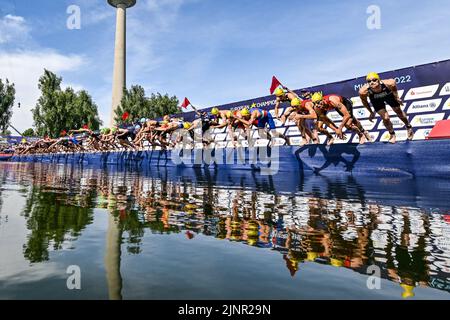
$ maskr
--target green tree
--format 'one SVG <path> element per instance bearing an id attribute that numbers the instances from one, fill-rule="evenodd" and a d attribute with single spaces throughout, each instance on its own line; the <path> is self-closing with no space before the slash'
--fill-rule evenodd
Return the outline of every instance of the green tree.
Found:
<path id="1" fill-rule="evenodd" d="M 12 132 L 8 129 L 3 131 L 2 130 L 1 135 L 6 136 L 11 136 L 12 134 Z"/>
<path id="2" fill-rule="evenodd" d="M 116 110 L 115 117 L 115 121 L 120 124 L 124 122 L 122 119 L 123 114 L 128 113 L 129 115 L 128 122 L 142 118 L 149 118 L 153 119 L 170 114 L 177 114 L 183 112 L 179 106 L 179 99 L 175 96 L 170 97 L 168 94 L 163 95 L 159 93 L 153 94 L 149 97 L 146 97 L 144 88 L 138 85 L 134 85 L 128 90 L 125 89 L 123 97 L 119 106 Z"/>
<path id="3" fill-rule="evenodd" d="M 144 88 L 138 85 L 135 85 L 130 88 L 130 90 L 124 89 L 123 96 L 120 104 L 116 110 L 115 117 L 115 122 L 120 124 L 124 122 L 121 116 L 128 112 L 130 120 L 142 118 L 143 111 L 146 109 L 148 103 L 145 96 L 145 92 Z"/>
<path id="4" fill-rule="evenodd" d="M 28 260 L 33 263 L 49 260 L 49 249 L 58 250 L 62 248 L 63 243 L 69 239 L 75 240 L 79 237 L 84 229 L 93 222 L 93 202 L 95 198 L 95 192 L 89 193 L 83 197 L 79 195 L 58 194 L 58 193 L 44 191 L 37 186 L 33 186 L 28 196 L 23 214 L 26 220 L 26 225 L 30 233 L 27 238 L 27 241 L 23 248 L 24 257 Z M 81 198 L 86 202 L 86 206 L 81 206 L 81 203 L 76 202 L 76 197 Z"/>
<path id="5" fill-rule="evenodd" d="M 71 88 L 66 88 L 63 92 L 61 89 L 62 78 L 45 69 L 44 75 L 40 77 L 38 86 L 41 91 L 41 95 L 36 106 L 32 111 L 37 135 L 48 135 L 56 138 L 62 130 L 78 129 L 85 125 L 89 125 L 90 129 L 97 130 L 101 124 L 98 114 L 98 107 L 93 101 L 90 95 L 84 90 L 76 92 Z"/>
<path id="6" fill-rule="evenodd" d="M 14 84 L 10 84 L 7 78 L 5 84 L 0 78 L 0 132 L 5 135 L 8 128 L 10 120 L 12 116 L 12 108 L 14 104 L 15 96 L 15 89 Z"/>
<path id="7" fill-rule="evenodd" d="M 30 128 L 26 130 L 21 134 L 26 137 L 31 137 L 35 136 L 35 133 L 33 129 L 31 128 Z"/>
<path id="8" fill-rule="evenodd" d="M 179 99 L 175 96 L 169 97 L 169 94 L 162 95 L 159 93 L 155 94 L 151 94 L 149 101 L 149 112 L 154 114 L 154 117 L 160 117 L 166 115 L 183 113 L 179 105 Z"/>

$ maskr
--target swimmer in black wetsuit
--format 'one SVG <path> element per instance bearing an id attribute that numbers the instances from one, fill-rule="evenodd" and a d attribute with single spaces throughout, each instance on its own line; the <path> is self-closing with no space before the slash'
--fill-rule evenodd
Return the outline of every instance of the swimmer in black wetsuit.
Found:
<path id="1" fill-rule="evenodd" d="M 372 72 L 366 76 L 367 84 L 360 89 L 359 94 L 363 104 L 370 113 L 369 121 L 373 121 L 376 111 L 381 117 L 385 126 L 390 134 L 390 143 L 396 143 L 396 137 L 394 129 L 388 113 L 386 110 L 386 104 L 388 104 L 403 122 L 407 128 L 408 140 L 412 140 L 414 136 L 414 132 L 405 112 L 400 107 L 404 104 L 398 95 L 396 83 L 394 79 L 381 80 L 377 73 Z M 368 97 L 375 111 L 374 113 L 371 109 L 368 100 Z"/>
<path id="2" fill-rule="evenodd" d="M 218 121 L 212 115 L 207 112 L 203 111 L 203 112 L 196 111 L 198 118 L 193 122 L 192 127 L 189 128 L 188 131 L 190 134 L 192 139 L 195 141 L 195 137 L 194 130 L 201 127 L 202 139 L 203 146 L 205 147 L 209 145 L 214 142 L 214 138 L 210 134 L 210 129 L 212 129 L 219 125 Z"/>
<path id="3" fill-rule="evenodd" d="M 130 148 L 132 149 L 136 149 L 135 145 L 131 142 L 132 141 L 136 138 L 136 131 L 140 130 L 140 125 L 139 127 L 135 127 L 134 125 L 128 125 L 124 128 L 118 128 L 116 137 L 120 145 L 126 149 Z M 128 138 L 132 139 L 130 140 Z"/>

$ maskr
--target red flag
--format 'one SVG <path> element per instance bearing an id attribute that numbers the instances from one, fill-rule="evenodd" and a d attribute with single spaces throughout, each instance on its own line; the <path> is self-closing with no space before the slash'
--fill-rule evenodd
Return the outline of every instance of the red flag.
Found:
<path id="1" fill-rule="evenodd" d="M 68 133 L 66 132 L 68 131 L 65 130 L 61 131 L 60 135 L 63 136 L 64 136 Z"/>
<path id="2" fill-rule="evenodd" d="M 280 86 L 282 85 L 279 81 L 275 76 L 273 76 L 272 81 L 272 83 L 270 89 L 270 93 L 273 94 L 276 89 Z"/>
<path id="3" fill-rule="evenodd" d="M 84 124 L 82 128 L 85 129 L 89 129 L 89 125 L 85 124 L 85 126 Z"/>
<path id="4" fill-rule="evenodd" d="M 186 108 L 191 104 L 189 100 L 187 99 L 189 98 L 185 98 L 183 104 L 181 106 L 182 108 Z"/>
<path id="5" fill-rule="evenodd" d="M 125 121 L 129 118 L 129 114 L 130 113 L 126 112 L 122 115 L 122 120 Z"/>

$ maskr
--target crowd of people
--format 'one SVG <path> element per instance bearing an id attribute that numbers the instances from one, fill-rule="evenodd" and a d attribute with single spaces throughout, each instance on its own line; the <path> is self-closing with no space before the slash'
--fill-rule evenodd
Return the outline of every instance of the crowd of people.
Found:
<path id="1" fill-rule="evenodd" d="M 45 137 L 32 143 L 22 143 L 14 148 L 17 154 L 98 151 L 127 150 L 142 150 L 146 147 L 174 148 L 181 143 L 185 145 L 199 143 L 206 147 L 215 141 L 211 133 L 212 129 L 227 128 L 227 133 L 235 148 L 239 143 L 239 137 L 245 138 L 251 145 L 253 128 L 257 129 L 259 137 L 270 140 L 270 146 L 274 143 L 274 137 L 284 139 L 287 145 L 291 144 L 290 139 L 276 129 L 275 118 L 283 125 L 288 121 L 295 123 L 302 137 L 301 145 L 319 143 L 319 134 L 326 135 L 326 145 L 334 144 L 335 138 L 346 139 L 344 129 L 354 132 L 358 135 L 360 144 L 373 141 L 369 133 L 353 113 L 353 104 L 351 100 L 338 94 L 326 94 L 302 90 L 300 96 L 281 84 L 274 92 L 276 99 L 274 114 L 253 104 L 251 108 L 246 108 L 239 110 L 221 110 L 213 107 L 209 112 L 195 110 L 197 118 L 192 122 L 167 115 L 161 120 L 143 118 L 137 121 L 95 131 L 85 127 L 77 130 L 71 130 L 58 138 Z M 369 121 L 373 121 L 377 112 L 390 134 L 389 143 L 396 143 L 396 135 L 386 107 L 390 106 L 407 128 L 408 140 L 413 140 L 414 132 L 402 107 L 403 103 L 398 94 L 395 79 L 382 80 L 377 73 L 371 72 L 366 77 L 367 83 L 361 88 L 359 93 L 364 107 L 370 112 Z M 327 114 L 335 110 L 343 119 L 338 126 Z M 289 103 L 289 107 L 280 116 L 280 108 L 283 103 Z"/>

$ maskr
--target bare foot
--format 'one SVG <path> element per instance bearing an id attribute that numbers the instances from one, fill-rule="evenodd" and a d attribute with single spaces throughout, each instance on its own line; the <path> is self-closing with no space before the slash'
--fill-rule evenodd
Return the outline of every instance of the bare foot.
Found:
<path id="1" fill-rule="evenodd" d="M 328 146 L 332 145 L 334 143 L 335 139 L 334 138 L 330 138 L 327 143 Z"/>
<path id="2" fill-rule="evenodd" d="M 396 143 L 396 136 L 394 133 L 393 135 L 391 134 L 389 141 L 389 143 L 394 144 Z"/>
<path id="3" fill-rule="evenodd" d="M 365 144 L 367 140 L 365 136 L 366 135 L 361 135 L 359 140 L 359 144 L 361 145 Z"/>
<path id="4" fill-rule="evenodd" d="M 302 139 L 300 143 L 300 146 L 304 146 L 304 145 L 308 144 L 308 143 L 307 139 L 303 138 Z"/>
<path id="5" fill-rule="evenodd" d="M 364 135 L 366 138 L 368 142 L 373 142 L 373 140 L 369 132 L 367 130 L 366 132 L 365 130 Z"/>
<path id="6" fill-rule="evenodd" d="M 407 138 L 408 140 L 412 140 L 414 137 L 414 132 L 412 128 L 408 129 L 407 130 Z"/>

